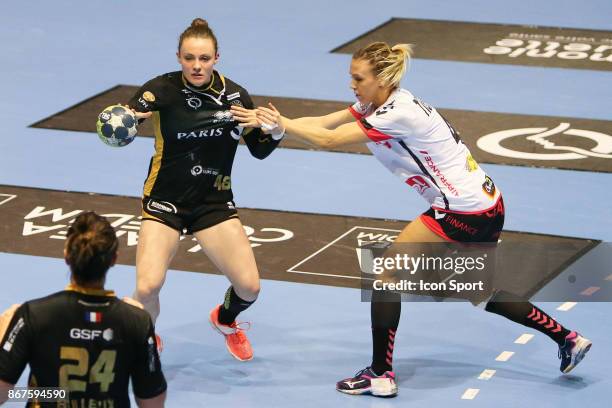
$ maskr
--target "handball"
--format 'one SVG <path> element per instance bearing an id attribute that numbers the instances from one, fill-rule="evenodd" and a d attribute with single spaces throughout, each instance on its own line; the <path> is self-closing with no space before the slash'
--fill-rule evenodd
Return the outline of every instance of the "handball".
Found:
<path id="1" fill-rule="evenodd" d="M 96 127 L 99 138 L 106 144 L 113 147 L 122 147 L 127 145 L 135 138 L 137 131 L 137 121 L 131 110 L 121 105 L 113 105 L 104 109 L 98 116 Z"/>

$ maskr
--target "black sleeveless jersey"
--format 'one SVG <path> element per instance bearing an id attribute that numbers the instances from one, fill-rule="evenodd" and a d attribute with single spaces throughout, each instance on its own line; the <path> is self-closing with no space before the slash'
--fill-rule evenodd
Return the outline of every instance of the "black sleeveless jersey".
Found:
<path id="1" fill-rule="evenodd" d="M 42 406 L 64 407 L 129 407 L 128 385 L 131 377 L 135 396 L 143 399 L 152 398 L 164 392 L 167 387 L 157 352 L 153 324 L 147 312 L 120 300 L 111 291 L 93 290 L 70 286 L 67 289 L 44 298 L 26 302 L 17 309 L 0 343 L 0 379 L 13 385 L 17 382 L 26 365 L 30 364 L 29 386 L 34 387 L 60 387 L 69 390 L 69 402 L 43 403 Z M 39 406 L 36 401 L 30 401 L 27 406 Z"/>
<path id="2" fill-rule="evenodd" d="M 187 205 L 228 202 L 234 198 L 231 188 L 231 171 L 238 143 L 242 136 L 254 157 L 263 159 L 280 143 L 257 129 L 244 129 L 235 122 L 229 109 L 234 104 L 253 109 L 252 100 L 245 89 L 215 71 L 209 84 L 200 88 L 193 86 L 185 80 L 181 72 L 177 71 L 158 76 L 144 84 L 129 102 L 129 106 L 139 112 L 153 112 L 152 118 L 155 132 L 155 152 L 151 160 L 142 195 L 156 199 Z"/>

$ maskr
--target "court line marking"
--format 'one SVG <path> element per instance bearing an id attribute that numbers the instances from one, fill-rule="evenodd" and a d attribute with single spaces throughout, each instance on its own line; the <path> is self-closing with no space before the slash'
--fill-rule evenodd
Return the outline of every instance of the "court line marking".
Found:
<path id="1" fill-rule="evenodd" d="M 473 400 L 478 394 L 480 390 L 481 389 L 469 388 L 468 387 L 461 397 L 461 399 L 469 400 Z"/>
<path id="2" fill-rule="evenodd" d="M 495 360 L 504 362 L 509 360 L 514 354 L 514 352 L 510 351 L 504 351 L 498 355 Z"/>
<path id="3" fill-rule="evenodd" d="M 517 338 L 514 342 L 516 344 L 525 344 L 529 342 L 534 336 L 533 334 L 522 334 L 521 336 Z"/>
<path id="4" fill-rule="evenodd" d="M 580 294 L 586 296 L 590 296 L 592 295 L 599 290 L 600 290 L 600 287 L 594 286 L 592 286 L 582 291 Z"/>
<path id="5" fill-rule="evenodd" d="M 0 196 L 9 197 L 5 199 L 1 201 L 0 200 L 0 205 L 2 205 L 17 197 L 17 195 L 12 194 L 0 193 Z"/>
<path id="6" fill-rule="evenodd" d="M 568 311 L 570 310 L 577 305 L 577 302 L 565 302 L 556 309 L 556 310 L 561 311 Z"/>
<path id="7" fill-rule="evenodd" d="M 496 371 L 496 370 L 489 369 L 485 369 L 479 376 L 478 379 L 481 380 L 485 380 L 485 381 L 489 380 L 495 375 Z"/>
<path id="8" fill-rule="evenodd" d="M 322 252 L 357 229 L 364 229 L 384 231 L 397 232 L 401 232 L 401 230 L 397 230 L 381 228 L 370 227 L 360 226 L 355 226 L 350 229 L 323 247 L 307 257 L 302 260 L 295 265 L 288 269 L 287 272 L 291 273 L 295 273 L 313 275 L 323 276 L 344 278 L 351 279 L 362 279 L 361 276 L 353 276 L 323 273 L 294 270 L 298 267 L 304 263 Z M 362 278 L 367 279 L 369 278 Z"/>

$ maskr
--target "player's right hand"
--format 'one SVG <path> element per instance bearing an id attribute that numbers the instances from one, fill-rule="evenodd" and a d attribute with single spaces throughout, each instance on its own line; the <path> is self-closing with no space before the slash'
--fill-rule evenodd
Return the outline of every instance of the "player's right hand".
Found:
<path id="1" fill-rule="evenodd" d="M 129 106 L 127 105 L 123 105 L 123 106 L 131 111 L 137 120 L 146 119 L 147 119 L 152 116 L 152 113 L 154 112 L 138 112 L 133 109 Z"/>

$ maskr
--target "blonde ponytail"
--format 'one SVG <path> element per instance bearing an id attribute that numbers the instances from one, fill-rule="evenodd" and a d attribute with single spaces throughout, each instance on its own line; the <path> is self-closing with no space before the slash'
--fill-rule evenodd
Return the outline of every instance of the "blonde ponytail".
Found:
<path id="1" fill-rule="evenodd" d="M 386 86 L 393 88 L 397 88 L 408 67 L 410 59 L 413 54 L 413 47 L 409 44 L 398 44 L 391 47 L 386 42 L 374 42 L 359 50 L 353 54 L 353 59 L 360 59 L 368 61 L 372 65 L 375 76 Z"/>

